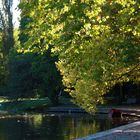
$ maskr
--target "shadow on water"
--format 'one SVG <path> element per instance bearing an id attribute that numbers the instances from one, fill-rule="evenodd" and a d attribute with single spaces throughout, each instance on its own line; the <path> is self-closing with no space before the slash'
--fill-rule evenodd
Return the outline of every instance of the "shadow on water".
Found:
<path id="1" fill-rule="evenodd" d="M 6 117 L 2 119 L 0 119 L 0 140 L 72 140 L 76 138 L 85 136 L 91 134 L 96 133 L 100 131 L 107 130 L 114 127 L 124 124 L 128 123 L 128 121 L 122 121 L 118 120 L 116 121 L 107 119 L 107 117 L 103 115 L 93 116 L 92 116 L 85 114 L 27 114 L 25 115 L 19 115 L 10 117 Z"/>

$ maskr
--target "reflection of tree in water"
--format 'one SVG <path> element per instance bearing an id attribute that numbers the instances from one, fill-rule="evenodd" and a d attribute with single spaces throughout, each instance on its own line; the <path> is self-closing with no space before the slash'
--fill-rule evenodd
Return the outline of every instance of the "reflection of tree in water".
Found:
<path id="1" fill-rule="evenodd" d="M 36 128 L 41 127 L 42 123 L 43 115 L 39 114 L 35 114 L 37 115 L 34 115 L 32 119 L 33 119 L 33 126 Z"/>
<path id="2" fill-rule="evenodd" d="M 26 129 L 28 126 L 28 124 L 24 123 L 24 120 L 20 118 L 7 118 L 5 119 L 0 119 L 0 140 L 16 140 L 14 139 L 18 140 L 21 140 L 25 138 L 26 136 L 25 134 L 27 129 Z"/>
<path id="3" fill-rule="evenodd" d="M 62 134 L 63 132 L 62 133 L 62 128 L 63 124 L 62 124 L 60 119 L 62 119 L 56 116 L 52 116 L 54 117 L 47 117 L 43 119 L 43 123 L 42 127 L 44 127 L 45 133 L 44 133 L 47 137 L 48 140 L 64 140 L 64 138 Z"/>
<path id="4" fill-rule="evenodd" d="M 100 127 L 98 126 L 100 125 L 93 117 L 89 118 L 89 116 L 77 117 L 58 115 L 59 116 L 48 117 L 50 116 L 42 117 L 42 123 L 41 127 L 35 127 L 34 125 L 34 128 L 38 129 L 40 133 L 41 137 L 41 138 L 45 138 L 53 140 L 71 140 L 75 138 L 81 137 L 82 136 L 86 136 L 86 135 L 94 133 L 99 132 Z M 32 135 L 34 135 L 33 133 L 32 131 Z M 31 124 L 35 124 L 35 121 L 34 123 Z M 34 120 L 33 118 L 32 120 Z"/>
<path id="5" fill-rule="evenodd" d="M 64 139 L 62 133 L 61 129 L 61 125 L 58 117 L 53 116 L 53 117 L 48 116 L 44 116 L 41 114 L 38 114 L 34 115 L 30 117 L 25 117 L 25 122 L 30 125 L 28 127 L 26 130 L 26 139 L 32 139 L 36 140 L 34 139 L 41 140 L 39 139 L 44 140 L 42 139 L 47 140 L 45 139 L 49 140 L 51 139 L 52 140 L 62 140 Z"/>
<path id="6" fill-rule="evenodd" d="M 77 124 L 75 128 L 74 129 L 76 130 L 74 135 L 76 136 L 74 137 L 80 137 L 82 133 L 82 136 L 86 136 L 88 134 L 92 134 L 98 132 L 99 132 L 99 125 L 95 119 L 94 120 L 94 116 L 88 117 L 90 116 L 86 117 L 83 116 L 83 117 L 78 120 L 76 120 L 77 122 L 76 121 Z"/>
<path id="7" fill-rule="evenodd" d="M 34 115 L 27 115 L 17 118 L 16 117 L 7 119 L 1 119 L 0 122 L 0 140 L 27 140 L 72 140 L 76 138 L 86 136 L 90 134 L 97 133 L 97 132 L 109 129 L 117 125 L 119 125 L 119 121 L 109 120 L 106 119 L 108 118 L 96 116 L 91 116 L 82 114 L 78 114 L 74 115 L 73 114 L 69 115 L 60 115 L 48 116 L 40 114 L 36 114 Z"/>
<path id="8" fill-rule="evenodd" d="M 94 120 L 93 116 L 90 120 L 89 116 L 84 116 L 82 115 L 78 117 L 73 117 L 73 118 L 69 116 L 70 117 L 64 117 L 62 121 L 61 122 L 64 138 L 66 140 L 72 140 L 72 139 L 88 135 L 89 134 L 95 133 L 99 131 L 99 124 L 96 124 L 98 123 Z"/>
<path id="9" fill-rule="evenodd" d="M 47 138 L 53 140 L 72 140 L 72 139 L 88 135 L 89 134 L 97 133 L 97 132 L 112 128 L 111 127 L 111 121 L 108 120 L 103 117 L 102 119 L 97 117 L 97 118 L 93 116 L 86 115 L 76 116 L 77 117 L 58 115 L 59 116 L 47 117 L 42 117 L 42 124 L 39 128 L 39 126 L 37 122 L 41 119 L 38 119 L 34 117 L 35 118 L 31 120 L 36 122 L 32 122 L 33 127 L 39 130 L 42 139 L 43 138 Z M 33 136 L 33 131 L 32 134 Z M 38 118 L 40 118 L 39 116 Z"/>

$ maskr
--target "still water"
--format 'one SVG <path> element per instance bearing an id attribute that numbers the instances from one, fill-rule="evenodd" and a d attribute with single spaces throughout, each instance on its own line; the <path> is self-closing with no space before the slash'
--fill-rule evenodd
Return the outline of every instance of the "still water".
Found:
<path id="1" fill-rule="evenodd" d="M 72 140 L 76 138 L 81 137 L 101 131 L 109 129 L 117 126 L 122 124 L 118 122 L 122 122 L 119 120 L 117 120 L 117 123 L 113 120 L 108 119 L 102 115 L 98 116 L 92 116 L 85 114 L 34 114 L 26 115 L 20 115 L 9 117 L 7 117 L 0 119 L 0 140 Z"/>

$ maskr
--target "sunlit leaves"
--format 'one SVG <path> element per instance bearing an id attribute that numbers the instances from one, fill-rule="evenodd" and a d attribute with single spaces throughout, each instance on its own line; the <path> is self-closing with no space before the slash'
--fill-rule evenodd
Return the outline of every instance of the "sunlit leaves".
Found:
<path id="1" fill-rule="evenodd" d="M 90 0 L 72 0 L 58 1 L 40 0 L 37 6 L 33 4 L 36 7 L 29 9 L 32 11 L 30 15 L 33 21 L 30 25 L 31 29 L 30 34 L 32 36 L 26 44 L 27 48 L 33 43 L 40 44 L 40 39 L 44 37 L 44 46 L 49 43 L 54 45 L 52 52 L 59 54 L 59 61 L 57 64 L 57 66 L 63 76 L 63 83 L 71 93 L 77 103 L 89 111 L 95 110 L 95 105 L 103 102 L 102 96 L 112 87 L 116 84 L 126 81 L 138 79 L 139 71 L 139 65 L 140 48 L 139 44 L 140 36 L 140 11 L 139 2 L 134 0 L 95 0 L 94 2 Z"/>

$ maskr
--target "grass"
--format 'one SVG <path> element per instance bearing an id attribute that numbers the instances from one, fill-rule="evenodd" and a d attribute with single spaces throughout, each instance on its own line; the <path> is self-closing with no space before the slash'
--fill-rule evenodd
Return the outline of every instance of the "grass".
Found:
<path id="1" fill-rule="evenodd" d="M 0 103 L 1 104 L 0 109 L 0 110 L 7 111 L 11 113 L 11 112 L 15 113 L 13 112 L 23 112 L 27 110 L 37 109 L 46 107 L 46 108 L 50 106 L 51 104 L 51 100 L 50 102 L 49 98 L 43 98 L 41 99 L 23 99 L 16 101 L 4 101 Z"/>
<path id="2" fill-rule="evenodd" d="M 47 98 L 37 98 L 23 99 L 23 98 L 16 100 L 18 101 L 13 100 L 9 100 L 5 97 L 0 97 L 0 114 L 2 114 L 2 112 L 13 113 L 20 113 L 25 112 L 31 110 L 29 111 L 35 110 L 40 111 L 44 109 L 44 110 L 51 106 L 52 106 L 50 99 L 46 97 Z M 59 97 L 59 105 L 57 106 L 70 107 L 78 107 L 73 103 L 71 98 Z"/>
<path id="3" fill-rule="evenodd" d="M 0 103 L 7 102 L 8 102 L 8 98 L 4 96 L 0 96 Z"/>

